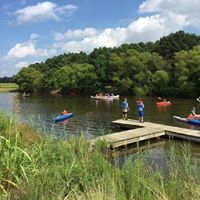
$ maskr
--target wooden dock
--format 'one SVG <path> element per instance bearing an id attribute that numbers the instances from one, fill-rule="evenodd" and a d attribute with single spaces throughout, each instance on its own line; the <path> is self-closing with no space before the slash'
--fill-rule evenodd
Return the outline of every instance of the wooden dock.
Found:
<path id="1" fill-rule="evenodd" d="M 124 120 L 120 119 L 120 120 L 113 121 L 112 124 L 121 128 L 127 128 L 131 130 L 129 130 L 123 131 L 103 136 L 98 137 L 94 140 L 104 140 L 108 143 L 110 147 L 114 148 L 140 142 L 143 141 L 163 136 L 167 136 L 170 138 L 178 138 L 185 139 L 191 141 L 200 142 L 200 131 L 177 127 L 170 126 L 148 122 L 140 123 L 138 121 L 134 120 Z"/>

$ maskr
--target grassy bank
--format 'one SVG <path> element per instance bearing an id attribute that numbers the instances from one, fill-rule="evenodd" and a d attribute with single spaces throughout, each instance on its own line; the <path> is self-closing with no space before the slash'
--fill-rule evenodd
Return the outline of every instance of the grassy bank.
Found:
<path id="1" fill-rule="evenodd" d="M 92 152 L 87 141 L 83 137 L 73 138 L 68 141 L 59 140 L 52 138 L 46 136 L 42 137 L 32 129 L 16 124 L 11 118 L 0 115 L 0 154 L 1 158 L 0 167 L 0 199 L 45 200 L 59 200 L 63 199 L 82 200 L 130 200 L 134 199 L 143 200 L 150 200 L 155 199 L 159 200 L 178 199 L 182 200 L 187 199 L 193 200 L 200 199 L 200 176 L 193 165 L 191 165 L 191 157 L 189 147 L 182 147 L 183 160 L 181 163 L 176 157 L 177 151 L 175 147 L 171 148 L 168 155 L 168 175 L 164 176 L 161 171 L 153 171 L 149 165 L 143 160 L 143 154 L 138 154 L 136 161 L 127 161 L 121 170 L 116 166 L 111 165 L 105 152 L 102 155 L 102 144 L 97 144 Z"/>
<path id="2" fill-rule="evenodd" d="M 10 92 L 15 91 L 18 87 L 18 85 L 14 83 L 0 83 L 0 92 Z"/>

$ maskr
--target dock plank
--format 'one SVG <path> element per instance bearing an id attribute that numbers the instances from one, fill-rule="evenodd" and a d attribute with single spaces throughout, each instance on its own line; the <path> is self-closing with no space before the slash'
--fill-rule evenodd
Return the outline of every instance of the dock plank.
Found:
<path id="1" fill-rule="evenodd" d="M 103 136 L 97 137 L 98 138 L 92 140 L 91 143 L 93 145 L 99 140 L 103 140 L 107 142 L 108 142 L 108 147 L 110 147 L 114 148 L 131 144 L 136 143 L 158 137 L 166 135 L 171 138 L 175 137 L 192 141 L 199 142 L 200 142 L 200 131 L 196 130 L 192 130 L 190 129 L 171 126 L 159 124 L 148 122 L 141 123 L 136 120 L 128 119 L 130 120 L 124 120 L 120 119 L 112 122 L 113 125 L 125 128 L 129 128 L 130 130 L 123 131 Z"/>
<path id="2" fill-rule="evenodd" d="M 193 130 L 185 128 L 171 126 L 159 124 L 148 122 L 140 123 L 136 120 L 130 120 L 132 119 L 126 120 L 118 119 L 120 120 L 113 121 L 112 124 L 122 127 L 127 128 L 144 127 L 155 128 L 159 129 L 164 130 L 166 135 L 180 138 L 185 139 L 187 139 L 193 141 L 200 142 L 200 131 L 196 130 Z"/>
<path id="3" fill-rule="evenodd" d="M 104 136 L 98 137 L 97 140 L 104 140 L 109 143 L 111 147 L 115 148 L 117 147 L 126 145 L 142 141 L 165 135 L 165 132 L 161 129 L 157 129 L 148 127 L 144 127 L 144 128 L 137 129 L 133 129 L 119 132 L 111 134 Z"/>

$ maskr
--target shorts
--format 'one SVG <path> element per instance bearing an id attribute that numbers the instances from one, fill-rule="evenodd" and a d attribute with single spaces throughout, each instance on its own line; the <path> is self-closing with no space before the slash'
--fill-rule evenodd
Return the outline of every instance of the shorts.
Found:
<path id="1" fill-rule="evenodd" d="M 127 108 L 126 110 L 125 108 L 123 111 L 123 114 L 127 114 L 128 112 Z"/>
<path id="2" fill-rule="evenodd" d="M 140 117 L 144 117 L 144 111 L 138 111 L 139 118 Z"/>

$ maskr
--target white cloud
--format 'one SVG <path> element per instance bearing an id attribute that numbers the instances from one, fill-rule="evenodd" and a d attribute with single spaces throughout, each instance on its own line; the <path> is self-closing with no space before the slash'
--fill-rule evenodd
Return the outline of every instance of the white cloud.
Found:
<path id="1" fill-rule="evenodd" d="M 99 32 L 96 29 L 88 27 L 89 28 L 82 29 L 72 30 L 68 30 L 64 33 L 60 33 L 58 32 L 54 33 L 54 39 L 57 41 L 68 40 L 81 39 L 86 37 L 90 37 L 95 35 Z"/>
<path id="2" fill-rule="evenodd" d="M 16 69 L 20 69 L 24 67 L 26 67 L 30 64 L 29 63 L 25 61 L 22 61 L 18 62 L 15 66 Z"/>
<path id="3" fill-rule="evenodd" d="M 170 33 L 171 32 L 181 29 L 184 25 L 185 19 L 180 17 L 174 19 L 172 14 L 170 19 L 173 19 L 173 22 L 167 18 L 157 14 L 155 15 L 145 17 L 141 17 L 131 23 L 127 27 L 107 28 L 103 30 L 99 30 L 91 29 L 93 30 L 91 35 L 87 34 L 83 38 L 86 29 L 80 30 L 81 29 L 75 30 L 69 30 L 64 33 L 56 33 L 54 38 L 55 40 L 54 47 L 62 52 L 78 52 L 82 51 L 89 52 L 95 48 L 102 47 L 115 47 L 120 45 L 124 43 L 139 42 L 144 41 L 142 42 L 155 41 L 161 37 Z"/>
<path id="4" fill-rule="evenodd" d="M 63 41 L 55 42 L 54 47 L 61 50 L 61 52 L 78 52 L 82 51 L 89 52 L 98 47 L 113 47 L 118 45 L 123 42 L 126 37 L 126 29 L 124 28 L 119 28 L 119 27 L 115 29 L 108 28 L 101 31 L 96 31 L 98 30 L 93 29 L 93 34 L 89 35 L 86 34 L 86 37 L 85 37 L 80 40 L 79 35 L 80 34 L 75 35 L 77 34 L 74 35 L 74 33 L 80 33 L 85 31 L 83 29 L 82 31 L 80 30 L 81 29 L 72 31 L 73 34 L 69 34 L 71 35 L 69 36 L 75 40 L 65 41 Z M 71 29 L 70 31 L 65 32 L 67 33 L 71 33 Z M 65 34 L 63 34 L 63 38 L 65 38 Z"/>
<path id="5" fill-rule="evenodd" d="M 52 49 L 47 49 L 37 48 L 36 45 L 36 40 L 39 36 L 38 34 L 32 33 L 29 40 L 23 43 L 17 43 L 14 47 L 9 50 L 7 54 L 4 58 L 4 60 L 17 59 L 21 59 L 23 58 L 37 56 L 37 57 L 50 56 L 54 54 L 56 54 L 56 50 Z"/>
<path id="6" fill-rule="evenodd" d="M 23 67 L 25 67 L 32 63 L 39 62 L 46 59 L 47 58 L 57 54 L 56 50 L 52 48 L 39 48 L 36 46 L 39 35 L 34 33 L 30 34 L 30 38 L 26 41 L 22 43 L 18 43 L 12 48 L 8 51 L 7 55 L 3 56 L 5 57 L 0 57 L 0 77 L 3 76 L 11 76 L 15 74 Z"/>
<path id="7" fill-rule="evenodd" d="M 60 16 L 65 14 L 70 15 L 72 15 L 78 8 L 77 6 L 69 4 L 69 5 L 62 6 L 58 6 L 57 4 L 47 1 L 40 3 L 32 6 L 28 6 L 22 9 L 15 11 L 15 14 L 17 18 L 17 24 L 20 25 L 26 23 L 34 23 L 52 19 L 53 20 L 58 21 L 60 20 Z"/>
<path id="8" fill-rule="evenodd" d="M 155 12 L 158 8 L 160 4 L 163 0 L 149 0 L 145 1 L 141 4 L 140 4 L 139 8 L 140 12 Z"/>
<path id="9" fill-rule="evenodd" d="M 128 26 L 124 27 L 112 28 L 106 28 L 103 30 L 97 30 L 93 28 L 89 28 L 73 30 L 68 30 L 63 33 L 56 32 L 54 35 L 55 42 L 53 46 L 58 49 L 62 52 L 78 52 L 82 51 L 91 52 L 94 48 L 103 47 L 112 47 L 121 45 L 123 43 L 132 43 L 154 41 L 158 40 L 161 37 L 180 30 L 188 26 L 194 26 L 200 28 L 199 24 L 200 24 L 200 0 L 147 0 L 139 5 L 139 9 L 140 13 L 150 13 L 149 16 L 141 17 L 134 21 L 130 22 Z"/>
<path id="10" fill-rule="evenodd" d="M 143 2 L 139 7 L 140 12 L 169 12 L 169 11 L 174 13 L 181 14 L 192 14 L 198 12 L 199 12 L 200 6 L 200 1 L 198 0 L 147 0 Z"/>
<path id="11" fill-rule="evenodd" d="M 173 23 L 173 20 L 178 20 L 176 19 L 178 16 L 179 20 L 181 17 L 182 21 L 184 18 L 184 26 L 191 25 L 196 27 L 199 28 L 200 18 L 200 11 L 199 13 L 200 7 L 200 1 L 198 0 L 146 0 L 146 1 L 142 3 L 139 7 L 140 12 L 142 13 L 151 12 L 155 12 L 160 14 L 161 16 L 166 17 L 170 19 L 170 16 L 174 16 L 173 17 L 171 22 Z"/>
<path id="12" fill-rule="evenodd" d="M 55 12 L 59 14 L 60 15 L 62 15 L 66 13 L 67 14 L 70 16 L 71 15 L 76 11 L 78 10 L 78 7 L 74 5 L 70 4 L 69 4 L 65 6 L 57 6 L 55 10 Z"/>
<path id="13" fill-rule="evenodd" d="M 10 49 L 7 56 L 12 59 L 15 58 L 13 59 L 18 58 L 23 58 L 28 56 L 32 56 L 36 54 L 37 50 L 35 48 L 34 44 L 30 42 L 26 43 L 19 44 L 21 43 L 16 44 L 12 49 Z"/>

